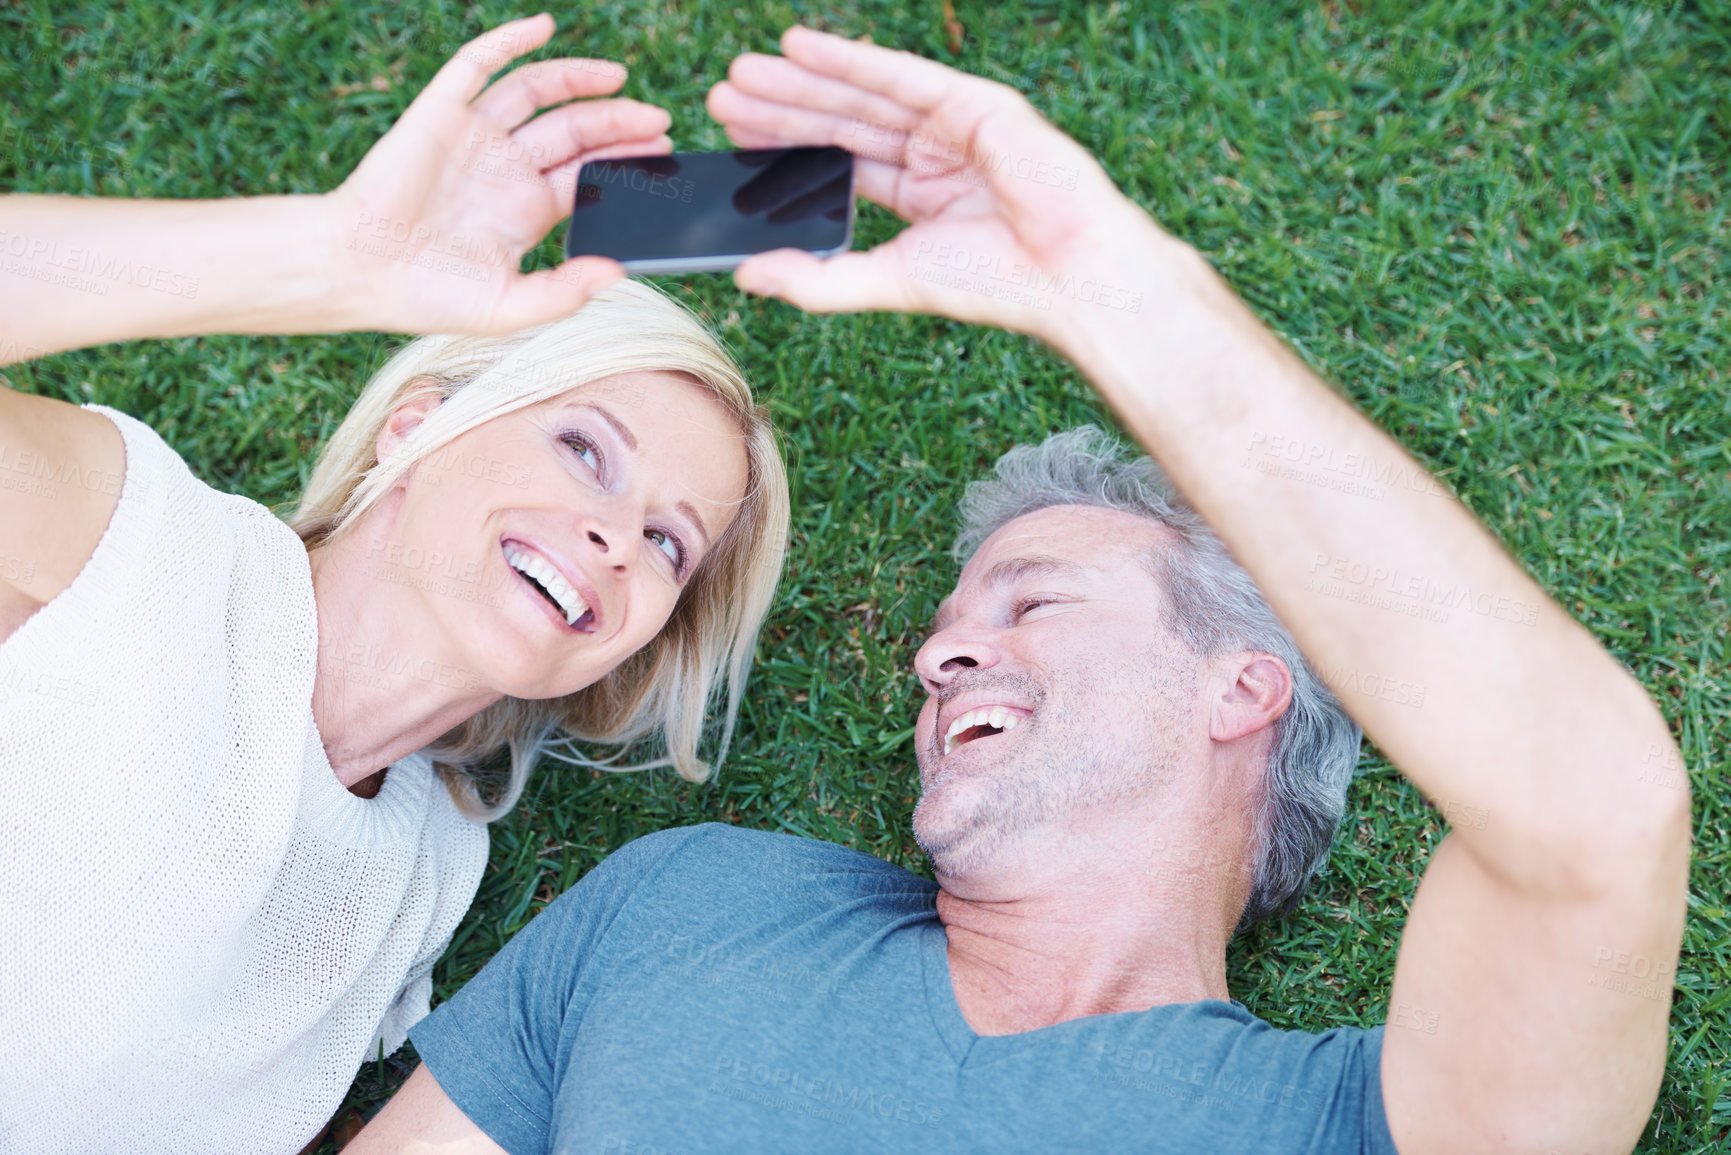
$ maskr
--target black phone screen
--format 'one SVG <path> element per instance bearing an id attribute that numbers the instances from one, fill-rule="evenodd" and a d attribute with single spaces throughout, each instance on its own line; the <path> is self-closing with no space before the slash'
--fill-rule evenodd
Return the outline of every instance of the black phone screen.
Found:
<path id="1" fill-rule="evenodd" d="M 582 165 L 566 247 L 567 256 L 600 255 L 630 263 L 679 264 L 694 268 L 775 249 L 793 247 L 826 254 L 844 249 L 852 240 L 852 155 L 838 147 L 796 147 L 597 160 Z"/>

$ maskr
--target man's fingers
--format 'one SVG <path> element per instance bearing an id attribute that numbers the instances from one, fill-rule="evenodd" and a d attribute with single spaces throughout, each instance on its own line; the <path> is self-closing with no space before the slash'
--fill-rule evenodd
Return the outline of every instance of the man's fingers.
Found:
<path id="1" fill-rule="evenodd" d="M 906 129 L 862 122 L 852 117 L 801 107 L 747 94 L 725 80 L 712 87 L 706 102 L 711 114 L 735 140 L 745 138 L 774 142 L 766 145 L 741 145 L 745 147 L 774 147 L 780 145 L 837 145 L 857 154 L 894 163 L 903 153 L 909 133 Z"/>
<path id="2" fill-rule="evenodd" d="M 512 134 L 515 155 L 526 156 L 538 171 L 556 167 L 583 154 L 622 142 L 651 142 L 666 133 L 671 123 L 671 116 L 661 108 L 624 98 L 574 104 L 550 111 L 531 121 Z"/>
<path id="3" fill-rule="evenodd" d="M 942 179 L 915 179 L 915 175 L 901 165 L 881 162 L 861 156 L 854 161 L 854 189 L 857 196 L 881 206 L 907 222 L 914 223 L 935 216 L 956 200 L 976 190 L 984 181 L 977 177 L 971 181 L 958 176 Z"/>
<path id="4" fill-rule="evenodd" d="M 958 88 L 988 82 L 908 52 L 881 47 L 795 25 L 787 29 L 780 40 L 783 55 L 810 70 L 885 97 L 918 112 L 927 112 L 941 104 Z"/>
<path id="5" fill-rule="evenodd" d="M 490 318 L 489 330 L 495 333 L 508 333 L 570 315 L 607 288 L 625 277 L 625 270 L 616 260 L 595 256 L 582 256 L 567 261 L 557 267 L 514 277 Z"/>
<path id="6" fill-rule="evenodd" d="M 744 95 L 888 126 L 908 128 L 919 122 L 920 114 L 892 99 L 813 72 L 783 57 L 747 52 L 735 58 L 728 68 L 727 81 Z"/>
<path id="7" fill-rule="evenodd" d="M 553 33 L 555 25 L 552 16 L 543 14 L 503 24 L 484 33 L 465 44 L 439 70 L 423 91 L 422 96 L 430 94 L 467 104 L 480 94 L 490 77 L 512 60 L 546 43 Z"/>
<path id="8" fill-rule="evenodd" d="M 824 260 L 801 250 L 784 249 L 753 256 L 735 271 L 735 281 L 744 291 L 777 298 L 808 312 L 823 313 L 886 310 L 907 311 L 914 305 L 905 279 L 895 274 L 887 261 L 872 253 L 847 252 Z"/>
<path id="9" fill-rule="evenodd" d="M 628 75 L 623 65 L 607 60 L 568 58 L 530 63 L 514 70 L 486 89 L 472 105 L 476 111 L 509 128 L 518 127 L 537 111 L 575 98 L 604 95 L 618 90 Z"/>

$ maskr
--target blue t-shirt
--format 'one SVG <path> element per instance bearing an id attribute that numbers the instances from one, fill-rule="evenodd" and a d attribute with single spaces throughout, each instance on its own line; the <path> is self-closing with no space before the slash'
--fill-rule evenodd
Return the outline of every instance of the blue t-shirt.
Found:
<path id="1" fill-rule="evenodd" d="M 417 1049 L 445 1093 L 475 1124 L 511 1153 L 655 1155 L 705 1151 L 1073 1151 L 1396 1154 L 1383 1114 L 1379 1074 L 1382 1029 L 1337 1028 L 1318 1034 L 1274 1029 L 1238 1003 L 1213 1000 L 1081 1018 L 1014 1036 L 978 1036 L 955 1001 L 933 883 L 869 855 L 824 842 L 712 824 L 650 834 L 617 851 L 519 933 L 468 985 L 410 1032 Z"/>

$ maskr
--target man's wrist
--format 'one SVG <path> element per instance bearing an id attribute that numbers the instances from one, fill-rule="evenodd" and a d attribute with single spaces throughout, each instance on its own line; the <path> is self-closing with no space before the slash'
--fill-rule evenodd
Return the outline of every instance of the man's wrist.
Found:
<path id="1" fill-rule="evenodd" d="M 1105 209 L 1066 269 L 1078 291 L 1066 295 L 1044 339 L 1099 385 L 1106 385 L 1113 367 L 1122 360 L 1125 342 L 1144 347 L 1206 309 L 1221 285 L 1204 258 L 1193 247 L 1166 232 L 1147 212 L 1127 197 Z"/>

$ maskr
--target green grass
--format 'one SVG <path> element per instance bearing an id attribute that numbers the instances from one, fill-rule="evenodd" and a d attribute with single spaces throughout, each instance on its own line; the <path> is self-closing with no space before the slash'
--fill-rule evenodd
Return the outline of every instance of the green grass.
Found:
<path id="1" fill-rule="evenodd" d="M 1731 389 L 1717 363 L 1727 342 L 1726 186 L 1731 150 L 1731 9 L 1724 0 L 1641 8 L 1582 3 L 1168 5 L 958 2 L 967 35 L 959 58 L 946 50 L 937 0 L 908 5 L 634 3 L 570 5 L 550 49 L 622 59 L 634 70 L 625 92 L 670 107 L 679 148 L 726 148 L 701 99 L 736 51 L 767 48 L 793 18 L 926 54 L 1013 84 L 1099 156 L 1123 188 L 1214 261 L 1269 323 L 1452 486 L 1541 582 L 1641 678 L 1671 720 L 1695 784 L 1696 862 L 1666 1077 L 1641 1152 L 1716 1153 L 1731 1139 L 1731 954 L 1726 567 L 1731 530 Z M 436 977 L 447 997 L 551 898 L 628 839 L 668 825 L 717 820 L 831 839 L 921 869 L 907 826 L 916 784 L 909 734 L 917 688 L 907 668 L 922 627 L 954 572 L 946 557 L 955 496 L 1005 447 L 1104 414 L 1075 372 L 1028 339 L 931 319 L 888 316 L 813 318 L 744 297 L 722 275 L 663 281 L 712 317 L 786 431 L 796 504 L 792 557 L 731 760 L 720 782 L 694 787 L 667 776 L 546 772 L 494 835 L 491 868 Z M 370 3 L 96 7 L 0 1 L 0 186 L 33 192 L 194 197 L 333 188 L 457 43 L 518 9 Z M 275 505 L 293 500 L 317 450 L 395 337 L 144 341 L 62 355 L 5 371 L 15 388 L 120 407 L 155 426 L 210 484 Z M 1404 911 L 1443 822 L 1410 785 L 1370 751 L 1330 868 L 1297 915 L 1234 943 L 1228 971 L 1234 994 L 1274 1025 L 1309 1029 L 1382 1021 Z M 408 1068 L 404 1055 L 363 1069 L 349 1098 L 368 1114 Z M 861 246 L 892 234 L 896 222 L 865 210 Z"/>

